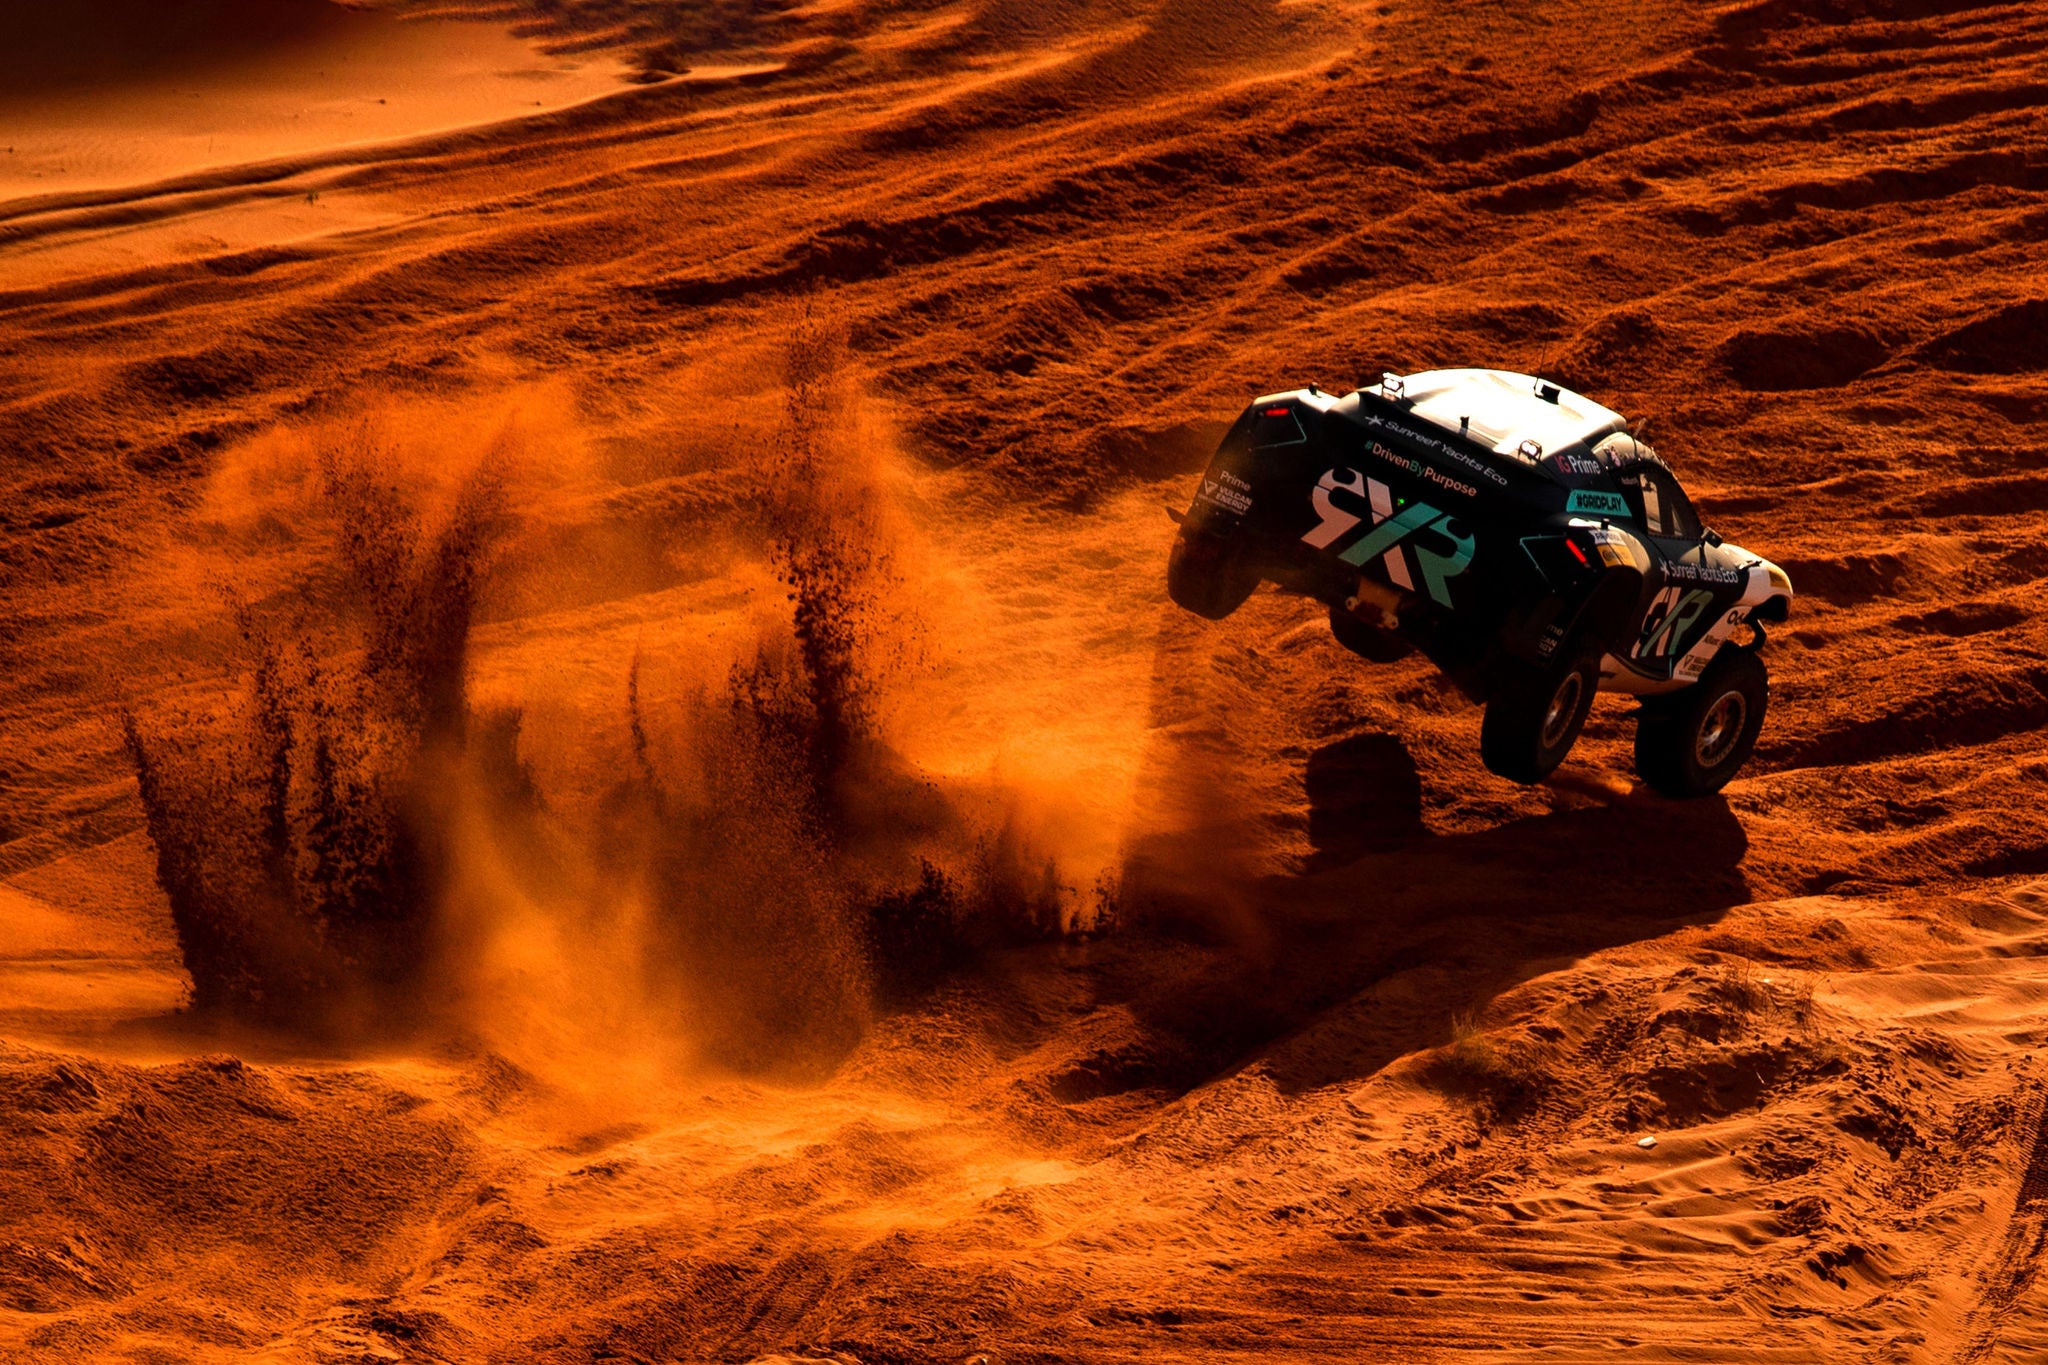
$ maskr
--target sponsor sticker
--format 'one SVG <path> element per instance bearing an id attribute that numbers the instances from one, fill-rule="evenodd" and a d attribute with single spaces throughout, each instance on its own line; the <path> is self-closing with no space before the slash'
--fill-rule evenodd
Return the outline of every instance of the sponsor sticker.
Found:
<path id="1" fill-rule="evenodd" d="M 1567 512 L 1622 517 L 1630 516 L 1628 503 L 1619 494 L 1594 490 L 1579 489 L 1571 491 L 1566 508 Z"/>
<path id="2" fill-rule="evenodd" d="M 1637 555 L 1641 552 L 1633 538 L 1624 532 L 1607 525 L 1585 527 L 1585 533 L 1594 541 L 1603 564 L 1613 567 L 1642 567 Z"/>
<path id="3" fill-rule="evenodd" d="M 1672 562 L 1666 566 L 1666 579 L 1671 582 L 1733 585 L 1743 581 L 1745 576 L 1742 572 L 1715 565 Z"/>
<path id="4" fill-rule="evenodd" d="M 1602 465 L 1592 458 L 1571 453 L 1559 453 L 1551 456 L 1549 462 L 1561 472 L 1578 476 L 1596 476 L 1605 472 Z"/>
<path id="5" fill-rule="evenodd" d="M 1218 478 L 1205 478 L 1198 497 L 1202 500 L 1240 515 L 1248 512 L 1252 505 L 1252 498 L 1240 489 L 1245 486 L 1242 481 L 1226 474 Z"/>
<path id="6" fill-rule="evenodd" d="M 1404 441 L 1425 447 L 1500 487 L 1506 487 L 1509 481 L 1503 473 L 1455 445 L 1425 433 L 1415 431 L 1390 421 L 1377 412 L 1365 411 L 1360 413 L 1360 421 L 1369 428 L 1394 434 Z"/>
<path id="7" fill-rule="evenodd" d="M 1475 498 L 1479 495 L 1476 487 L 1421 461 L 1398 453 L 1377 442 L 1370 442 L 1367 448 L 1372 455 L 1418 478 L 1464 497 Z"/>

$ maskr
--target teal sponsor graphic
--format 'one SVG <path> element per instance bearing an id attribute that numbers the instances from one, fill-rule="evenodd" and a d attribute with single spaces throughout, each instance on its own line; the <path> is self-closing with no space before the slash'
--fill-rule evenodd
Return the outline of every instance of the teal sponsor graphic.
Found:
<path id="1" fill-rule="evenodd" d="M 1380 558 L 1386 575 L 1400 589 L 1413 591 L 1416 585 L 1408 563 L 1410 555 L 1430 596 L 1444 607 L 1452 606 L 1448 582 L 1468 569 L 1476 549 L 1475 538 L 1452 529 L 1459 523 L 1438 508 L 1422 502 L 1395 498 L 1387 485 L 1343 466 L 1326 471 L 1311 494 L 1319 523 L 1300 538 L 1315 549 L 1331 549 L 1365 523 L 1365 517 L 1336 503 L 1339 492 L 1365 505 L 1373 520 L 1361 536 L 1337 555 L 1344 562 L 1362 568 Z M 1431 548 L 1430 542 L 1438 536 L 1452 547 L 1448 555 Z M 1406 543 L 1415 532 L 1426 529 L 1433 533 L 1419 543 Z"/>
<path id="2" fill-rule="evenodd" d="M 1701 588 L 1685 591 L 1667 587 L 1658 594 L 1645 618 L 1635 655 L 1639 659 L 1666 658 L 1679 653 L 1681 643 L 1703 617 L 1708 616 L 1714 594 Z"/>
<path id="3" fill-rule="evenodd" d="M 1448 519 L 1436 523 L 1436 530 L 1452 541 L 1455 547 L 1451 555 L 1439 555 L 1420 545 L 1412 547 L 1432 598 L 1448 608 L 1451 604 L 1447 580 L 1463 573 L 1470 564 L 1475 550 L 1475 542 L 1472 538 L 1455 536 L 1448 529 Z"/>
<path id="4" fill-rule="evenodd" d="M 1341 554 L 1340 558 L 1349 563 L 1362 566 L 1394 546 L 1413 532 L 1437 520 L 1442 514 L 1435 508 L 1420 502 L 1413 502 L 1378 524 Z"/>
<path id="5" fill-rule="evenodd" d="M 1413 555 L 1431 597 L 1446 608 L 1452 605 L 1447 581 L 1463 573 L 1472 560 L 1477 545 L 1472 537 L 1456 535 L 1449 530 L 1450 518 L 1438 509 L 1419 501 L 1410 503 L 1376 526 L 1339 555 L 1343 561 L 1360 566 L 1392 550 L 1416 531 L 1430 526 L 1453 544 L 1452 554 L 1442 555 L 1418 543 L 1406 547 Z"/>
<path id="6" fill-rule="evenodd" d="M 1587 513 L 1606 516 L 1625 517 L 1630 515 L 1629 507 L 1624 497 L 1614 493 L 1580 489 L 1571 491 L 1566 510 L 1571 513 Z"/>

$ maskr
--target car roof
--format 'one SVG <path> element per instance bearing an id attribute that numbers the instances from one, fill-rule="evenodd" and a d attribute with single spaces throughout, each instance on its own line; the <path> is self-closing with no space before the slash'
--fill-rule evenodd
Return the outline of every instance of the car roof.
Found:
<path id="1" fill-rule="evenodd" d="M 1520 373 L 1494 369 L 1462 368 L 1426 371 L 1394 379 L 1412 414 L 1450 431 L 1461 433 L 1503 456 L 1519 459 L 1523 441 L 1534 441 L 1540 448 L 1539 455 L 1557 453 L 1576 444 L 1589 448 L 1606 435 L 1626 429 L 1626 420 L 1618 413 L 1561 386 Z M 1397 391 L 1382 384 L 1382 394 L 1394 398 Z"/>

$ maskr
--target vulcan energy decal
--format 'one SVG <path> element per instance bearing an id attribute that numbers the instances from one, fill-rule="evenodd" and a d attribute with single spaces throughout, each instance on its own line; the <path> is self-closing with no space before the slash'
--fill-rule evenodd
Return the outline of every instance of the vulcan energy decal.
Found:
<path id="1" fill-rule="evenodd" d="M 1370 511 L 1370 524 L 1366 532 L 1338 554 L 1343 561 L 1361 567 L 1379 558 L 1389 581 L 1407 591 L 1415 591 L 1418 571 L 1430 596 L 1443 606 L 1451 606 L 1448 581 L 1463 573 L 1472 562 L 1476 540 L 1454 529 L 1458 523 L 1449 515 L 1425 503 L 1412 500 L 1397 508 L 1387 485 L 1342 467 L 1324 472 L 1311 496 L 1321 522 L 1301 538 L 1317 550 L 1329 548 L 1367 522 L 1366 518 L 1337 504 L 1334 495 L 1343 492 Z M 1408 543 L 1413 533 L 1426 529 L 1452 546 L 1451 554 L 1440 553 L 1426 542 Z"/>
<path id="2" fill-rule="evenodd" d="M 1240 515 L 1248 512 L 1252 505 L 1252 500 L 1248 493 L 1241 491 L 1243 481 L 1232 479 L 1227 483 L 1223 479 L 1205 478 L 1199 496 L 1203 500 Z M 1239 487 L 1231 487 L 1233 482 Z"/>
<path id="3" fill-rule="evenodd" d="M 1630 515 L 1628 503 L 1619 495 L 1614 493 L 1580 489 L 1571 492 L 1566 509 L 1567 513 L 1587 513 L 1599 515 L 1626 517 Z"/>
<path id="4" fill-rule="evenodd" d="M 1681 640 L 1710 612 L 1715 594 L 1701 589 L 1684 590 L 1668 586 L 1658 593 L 1645 617 L 1634 657 L 1639 660 L 1665 659 L 1680 653 Z"/>

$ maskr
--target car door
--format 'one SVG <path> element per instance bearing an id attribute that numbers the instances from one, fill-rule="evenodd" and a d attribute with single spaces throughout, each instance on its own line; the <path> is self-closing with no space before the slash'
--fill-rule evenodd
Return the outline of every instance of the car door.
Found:
<path id="1" fill-rule="evenodd" d="M 1715 627 L 1723 610 L 1740 594 L 1740 578 L 1712 561 L 1702 525 L 1688 497 L 1668 468 L 1646 460 L 1626 472 L 1621 479 L 1625 494 L 1640 505 L 1646 540 L 1656 562 L 1658 578 L 1640 619 L 1630 662 L 1639 672 L 1667 679 L 1690 650 Z"/>

